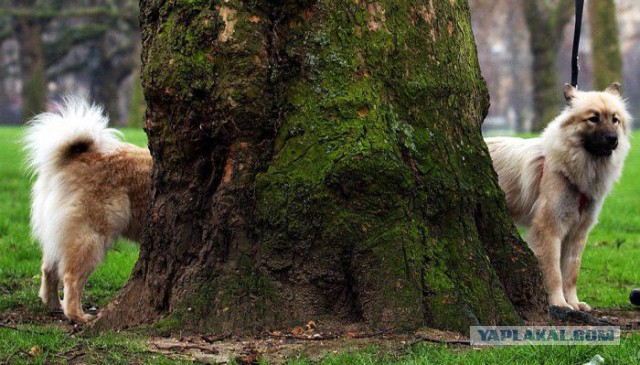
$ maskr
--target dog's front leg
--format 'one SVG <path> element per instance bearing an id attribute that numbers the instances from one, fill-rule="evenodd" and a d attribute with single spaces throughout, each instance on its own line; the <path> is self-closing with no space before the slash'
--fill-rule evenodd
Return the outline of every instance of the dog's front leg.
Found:
<path id="1" fill-rule="evenodd" d="M 566 300 L 575 310 L 590 311 L 591 307 L 587 303 L 579 301 L 577 294 L 577 281 L 579 272 L 581 265 L 581 257 L 586 243 L 589 227 L 580 227 L 577 232 L 570 234 L 564 242 L 561 260 L 563 284 L 563 290 Z"/>
<path id="2" fill-rule="evenodd" d="M 538 264 L 543 276 L 543 280 L 546 292 L 547 292 L 549 305 L 554 306 L 572 308 L 565 299 L 562 286 L 561 261 L 561 248 L 562 242 L 561 238 L 564 233 L 558 223 L 553 219 L 554 215 L 551 211 L 550 201 L 542 200 L 536 210 L 532 224 L 528 232 L 528 243 L 537 258 Z"/>

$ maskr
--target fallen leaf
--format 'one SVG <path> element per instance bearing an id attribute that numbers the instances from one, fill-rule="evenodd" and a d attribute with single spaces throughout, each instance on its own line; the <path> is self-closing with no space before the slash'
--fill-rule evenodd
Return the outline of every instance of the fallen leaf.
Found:
<path id="1" fill-rule="evenodd" d="M 315 329 L 316 325 L 317 324 L 313 321 L 309 321 L 306 325 L 306 329 L 308 330 L 312 330 Z"/>
<path id="2" fill-rule="evenodd" d="M 39 346 L 34 346 L 30 349 L 29 353 L 31 356 L 36 357 L 42 355 L 43 352 L 41 347 Z"/>

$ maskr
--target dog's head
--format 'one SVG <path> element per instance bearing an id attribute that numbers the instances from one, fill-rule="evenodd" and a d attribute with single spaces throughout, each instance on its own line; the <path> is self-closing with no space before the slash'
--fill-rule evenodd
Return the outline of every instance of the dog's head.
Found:
<path id="1" fill-rule="evenodd" d="M 574 86 L 566 84 L 564 88 L 564 95 L 568 105 L 567 111 L 568 115 L 562 122 L 561 129 L 570 130 L 574 137 L 578 137 L 582 147 L 592 156 L 603 157 L 610 157 L 618 147 L 620 142 L 627 143 L 627 138 L 630 128 L 631 118 L 627 110 L 621 94 L 620 83 L 614 82 L 602 92 L 591 91 L 587 92 L 578 91 Z"/>

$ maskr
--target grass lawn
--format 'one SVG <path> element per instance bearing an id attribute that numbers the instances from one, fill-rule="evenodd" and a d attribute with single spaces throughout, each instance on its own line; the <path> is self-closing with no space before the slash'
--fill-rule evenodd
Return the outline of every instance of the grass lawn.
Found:
<path id="1" fill-rule="evenodd" d="M 17 127 L 0 127 L 0 325 L 9 317 L 19 330 L 0 326 L 0 362 L 21 363 L 64 363 L 70 361 L 79 361 L 85 363 L 167 363 L 176 361 L 148 351 L 144 335 L 133 333 L 97 335 L 71 334 L 62 328 L 59 322 L 49 317 L 37 296 L 40 278 L 40 248 L 29 234 L 29 177 L 23 166 L 23 154 L 19 143 L 22 129 Z M 640 183 L 640 148 L 633 148 L 626 163 L 623 178 L 606 202 L 600 218 L 600 222 L 592 232 L 583 259 L 583 266 L 578 286 L 580 298 L 595 307 L 632 309 L 628 301 L 629 290 L 640 286 Z M 401 352 L 385 352 L 375 348 L 329 356 L 322 360 L 324 364 L 577 364 L 587 363 L 596 352 L 604 356 L 607 364 L 625 364 L 640 363 L 640 332 L 623 339 L 621 346 L 556 346 L 525 346 L 514 348 L 473 349 L 438 345 L 418 345 Z M 137 258 L 138 250 L 136 245 L 120 240 L 109 252 L 105 261 L 89 279 L 83 301 L 86 306 L 104 307 L 126 280 Z M 146 145 L 146 137 L 141 130 L 123 130 L 127 141 L 140 145 Z M 292 364 L 307 364 L 308 360 L 291 360 Z"/>

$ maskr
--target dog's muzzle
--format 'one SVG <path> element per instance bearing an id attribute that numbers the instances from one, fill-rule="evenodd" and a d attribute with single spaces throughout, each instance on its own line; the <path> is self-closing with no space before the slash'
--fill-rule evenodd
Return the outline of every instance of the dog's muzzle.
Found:
<path id="1" fill-rule="evenodd" d="M 618 144 L 618 139 L 617 134 L 613 133 L 604 133 L 599 135 L 595 135 L 584 139 L 584 145 L 585 149 L 591 154 L 597 156 L 602 156 L 604 157 L 611 156 L 613 151 L 617 148 Z"/>

